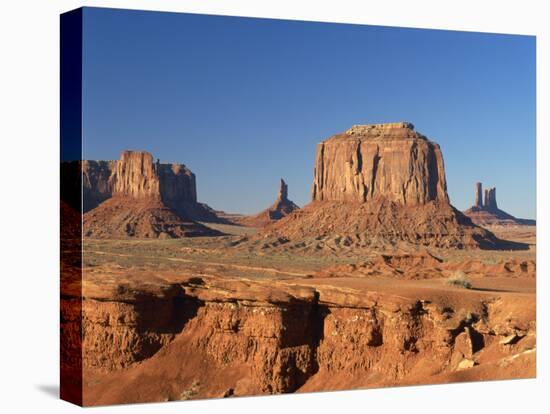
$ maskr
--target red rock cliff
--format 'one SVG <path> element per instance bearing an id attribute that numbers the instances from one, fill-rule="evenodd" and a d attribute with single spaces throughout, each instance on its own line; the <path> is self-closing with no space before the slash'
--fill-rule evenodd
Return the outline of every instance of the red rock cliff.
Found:
<path id="1" fill-rule="evenodd" d="M 111 177 L 113 184 L 113 195 L 117 195 L 130 196 L 136 198 L 160 198 L 160 181 L 154 164 L 152 155 L 146 152 L 127 151 L 123 151 L 119 160 L 116 165 Z"/>
<path id="2" fill-rule="evenodd" d="M 404 205 L 418 205 L 433 201 L 449 202 L 446 187 L 443 159 L 439 145 L 430 141 L 424 136 L 414 131 L 413 124 L 401 122 L 387 124 L 357 125 L 318 144 L 317 149 L 312 197 L 314 201 L 356 201 L 363 202 L 382 197 Z"/>
<path id="3" fill-rule="evenodd" d="M 162 164 L 158 161 L 154 162 L 153 157 L 150 153 L 141 151 L 123 151 L 119 161 L 82 161 L 84 211 L 88 211 L 115 195 L 132 197 L 138 199 L 151 198 L 160 200 L 168 207 L 180 211 L 182 203 L 197 203 L 195 175 L 183 164 Z"/>

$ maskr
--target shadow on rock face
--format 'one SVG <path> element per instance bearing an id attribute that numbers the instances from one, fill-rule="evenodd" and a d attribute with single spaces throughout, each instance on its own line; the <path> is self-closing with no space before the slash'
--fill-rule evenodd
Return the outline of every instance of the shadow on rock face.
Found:
<path id="1" fill-rule="evenodd" d="M 517 242 L 513 241 L 499 239 L 495 237 L 495 243 L 486 243 L 480 242 L 480 249 L 484 250 L 488 250 L 507 251 L 505 250 L 514 251 L 524 251 L 529 250 L 530 246 L 528 243 Z"/>

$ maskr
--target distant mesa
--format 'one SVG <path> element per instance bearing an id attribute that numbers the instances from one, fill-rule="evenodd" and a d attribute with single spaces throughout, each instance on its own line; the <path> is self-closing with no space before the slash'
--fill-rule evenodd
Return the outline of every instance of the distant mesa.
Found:
<path id="1" fill-rule="evenodd" d="M 210 209 L 197 202 L 195 176 L 187 167 L 181 164 L 161 164 L 158 160 L 154 162 L 151 153 L 139 151 L 123 151 L 119 161 L 84 161 L 80 164 L 70 163 L 61 167 L 67 172 L 81 168 L 83 193 L 83 231 L 85 236 L 104 238 L 130 237 L 147 238 L 170 238 L 218 235 L 220 233 L 196 222 L 197 219 L 218 219 Z M 69 173 L 64 179 L 71 179 Z"/>
<path id="2" fill-rule="evenodd" d="M 536 221 L 528 219 L 520 219 L 513 216 L 498 208 L 496 197 L 496 188 L 490 188 L 483 190 L 482 183 L 478 182 L 475 185 L 474 205 L 463 213 L 472 220 L 472 222 L 480 226 L 491 225 L 502 225 L 506 226 L 517 225 L 536 225 Z"/>
<path id="3" fill-rule="evenodd" d="M 335 135 L 317 145 L 311 204 L 269 225 L 257 235 L 257 242 L 266 244 L 267 239 L 279 240 L 276 244 L 295 242 L 306 249 L 347 248 L 354 246 L 394 246 L 402 242 L 435 247 L 466 248 L 496 248 L 499 241 L 492 233 L 474 224 L 451 205 L 448 197 L 443 158 L 439 145 L 416 131 L 411 123 L 400 122 L 387 124 L 356 125 L 344 132 Z"/>
<path id="4" fill-rule="evenodd" d="M 158 159 L 154 162 L 152 155 L 146 152 L 138 151 L 123 151 L 119 161 L 98 161 L 86 160 L 82 161 L 83 211 L 86 212 L 96 207 L 104 201 L 116 195 L 126 195 L 138 198 L 154 196 L 161 199 L 164 204 L 175 211 L 180 215 L 197 221 L 216 222 L 223 222 L 210 207 L 197 201 L 196 176 L 184 164 L 172 163 L 161 163 Z"/>
<path id="5" fill-rule="evenodd" d="M 294 202 L 288 199 L 288 186 L 281 177 L 279 192 L 276 201 L 270 207 L 255 215 L 243 217 L 236 221 L 237 224 L 252 227 L 262 227 L 279 220 L 288 215 L 299 208 Z"/>

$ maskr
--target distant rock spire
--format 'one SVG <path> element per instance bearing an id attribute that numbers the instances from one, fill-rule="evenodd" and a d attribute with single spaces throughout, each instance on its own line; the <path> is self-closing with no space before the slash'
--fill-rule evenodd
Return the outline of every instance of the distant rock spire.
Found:
<path id="1" fill-rule="evenodd" d="M 498 209 L 498 208 L 496 200 L 496 187 L 492 187 L 494 188 L 485 189 L 484 196 L 484 202 L 483 206 L 485 210 L 494 211 Z"/>
<path id="2" fill-rule="evenodd" d="M 474 207 L 478 208 L 482 208 L 483 207 L 482 184 L 483 183 L 477 182 L 476 185 L 475 198 Z"/>
<path id="3" fill-rule="evenodd" d="M 282 178 L 281 177 L 280 184 L 280 189 L 278 195 L 278 201 L 287 201 L 288 199 L 288 186 Z"/>
<path id="4" fill-rule="evenodd" d="M 490 210 L 496 210 L 498 209 L 496 199 L 496 188 L 494 187 L 489 189 L 489 193 L 488 208 Z"/>

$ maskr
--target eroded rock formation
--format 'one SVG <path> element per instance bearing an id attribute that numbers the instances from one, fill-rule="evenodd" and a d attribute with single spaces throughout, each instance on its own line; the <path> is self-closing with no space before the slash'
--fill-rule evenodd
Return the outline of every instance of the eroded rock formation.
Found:
<path id="1" fill-rule="evenodd" d="M 219 233 L 194 221 L 187 207 L 192 207 L 200 212 L 201 206 L 196 200 L 195 175 L 182 164 L 162 164 L 158 161 L 155 163 L 151 154 L 137 151 L 123 151 L 119 161 L 101 162 L 83 161 L 84 195 L 84 205 L 92 206 L 95 202 L 104 199 L 96 207 L 84 213 L 84 236 L 105 237 L 173 238 L 191 236 L 214 235 Z"/>
<path id="2" fill-rule="evenodd" d="M 480 204 L 480 195 L 482 191 L 482 183 L 476 183 L 475 196 L 474 205 L 463 213 L 472 220 L 472 222 L 480 226 L 493 225 L 502 225 L 506 226 L 515 225 L 536 225 L 536 221 L 528 219 L 519 219 L 498 208 L 496 197 L 496 187 L 490 188 L 484 190 L 484 199 L 482 204 Z"/>
<path id="3" fill-rule="evenodd" d="M 151 154 L 139 151 L 122 151 L 119 161 L 82 161 L 82 168 L 84 193 L 85 211 L 95 207 L 103 201 L 115 195 L 123 195 L 138 198 L 158 198 L 169 207 L 177 210 L 183 202 L 197 203 L 195 175 L 183 164 L 163 164 L 158 159 L 155 163 Z"/>
<path id="4" fill-rule="evenodd" d="M 414 131 L 413 125 L 409 123 L 392 123 L 390 124 L 360 125 L 354 126 L 342 134 L 338 134 L 318 144 L 317 149 L 312 195 L 313 201 L 354 201 L 363 202 L 380 198 L 406 205 L 418 205 L 433 201 L 448 202 L 443 160 L 439 145 L 430 141 L 424 136 Z"/>
<path id="5" fill-rule="evenodd" d="M 523 359 L 506 369 L 492 369 L 490 378 L 511 378 L 521 367 L 523 375 L 534 375 L 535 306 L 530 297 L 512 298 L 506 294 L 496 300 L 494 294 L 465 295 L 458 292 L 443 294 L 437 289 L 426 289 L 422 300 L 410 290 L 378 292 L 367 287 L 348 289 L 307 281 L 248 281 L 210 277 L 194 277 L 175 283 L 162 282 L 121 284 L 115 280 L 88 283 L 83 290 L 83 361 L 86 378 L 101 378 L 98 382 L 85 385 L 86 404 L 99 405 L 106 404 L 281 393 L 300 391 L 327 390 L 414 383 L 455 381 L 466 364 L 492 367 L 512 357 Z M 64 329 L 71 330 L 79 316 L 67 313 L 62 318 Z M 80 300 L 65 294 L 63 301 Z"/>
<path id="6" fill-rule="evenodd" d="M 476 182 L 476 188 L 474 205 L 475 207 L 479 208 L 483 206 L 482 186 L 482 183 L 478 182 L 477 184 Z"/>
<path id="7" fill-rule="evenodd" d="M 346 249 L 354 246 L 363 247 L 385 247 L 403 242 L 418 245 L 452 248 L 494 248 L 499 240 L 490 232 L 474 225 L 461 213 L 451 206 L 447 192 L 443 157 L 439 146 L 414 130 L 413 124 L 404 122 L 385 124 L 357 125 L 320 143 L 317 147 L 317 151 L 312 192 L 312 203 L 281 220 L 268 226 L 252 242 L 262 246 L 286 244 L 291 247 L 300 248 L 309 246 L 314 249 Z"/>
<path id="8" fill-rule="evenodd" d="M 252 227 L 263 227 L 270 223 L 280 220 L 299 208 L 294 202 L 288 199 L 288 186 L 281 177 L 279 191 L 275 203 L 265 210 L 255 215 L 241 218 L 235 221 L 239 224 Z"/>
<path id="9" fill-rule="evenodd" d="M 151 198 L 161 199 L 160 195 L 160 181 L 156 166 L 153 162 L 153 158 L 150 153 L 138 151 L 123 151 L 119 160 L 116 164 L 115 168 L 110 178 L 113 183 L 113 196 L 127 196 L 138 199 Z"/>
<path id="10" fill-rule="evenodd" d="M 486 210 L 490 211 L 494 211 L 498 210 L 496 199 L 496 188 L 492 187 L 494 188 L 491 188 L 485 189 L 485 195 L 483 207 Z"/>

